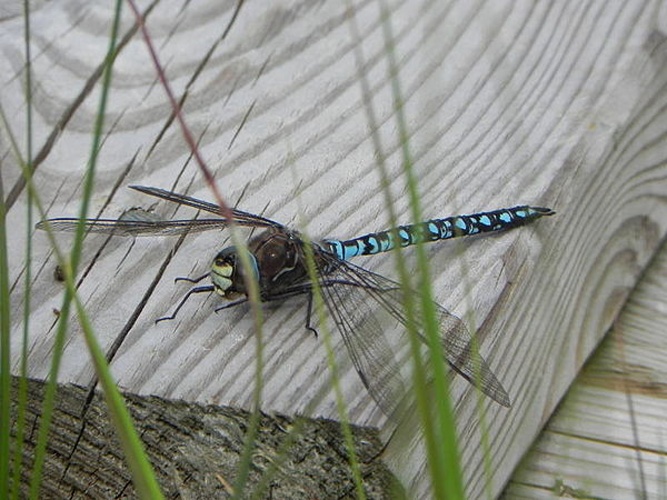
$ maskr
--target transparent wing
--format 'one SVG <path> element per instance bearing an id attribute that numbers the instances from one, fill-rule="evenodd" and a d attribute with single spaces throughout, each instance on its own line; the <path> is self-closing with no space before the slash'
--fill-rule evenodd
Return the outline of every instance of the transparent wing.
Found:
<path id="1" fill-rule="evenodd" d="M 403 293 L 398 283 L 350 263 L 341 261 L 330 255 L 329 260 L 338 269 L 323 278 L 323 292 L 329 312 L 342 336 L 354 365 L 372 396 L 387 415 L 391 416 L 406 395 L 405 386 L 396 361 L 392 353 L 386 333 L 389 318 L 403 327 L 407 328 L 407 320 L 403 311 L 404 306 Z M 443 353 L 450 367 L 492 399 L 506 407 L 510 406 L 509 396 L 484 359 L 476 353 L 472 337 L 462 321 L 438 304 L 435 305 L 441 329 Z M 416 314 L 417 328 L 422 342 L 426 343 L 421 322 L 421 314 Z"/>
<path id="2" fill-rule="evenodd" d="M 396 352 L 390 345 L 385 336 L 388 327 L 376 313 L 377 303 L 371 302 L 365 289 L 342 282 L 328 282 L 321 288 L 329 314 L 342 337 L 354 366 L 367 390 L 385 414 L 390 417 L 397 415 L 399 408 L 408 392 L 401 373 L 400 366 L 396 359 Z"/>
<path id="3" fill-rule="evenodd" d="M 201 200 L 184 195 L 157 188 L 135 185 L 130 188 L 148 195 L 190 207 L 222 217 L 222 222 L 227 223 L 227 222 L 217 204 Z M 262 227 L 276 227 L 283 228 L 284 226 L 272 220 L 247 212 L 236 209 L 231 209 L 235 223 L 243 226 Z"/>
<path id="4" fill-rule="evenodd" d="M 87 219 L 83 222 L 87 232 L 113 234 L 123 236 L 139 236 L 148 235 L 152 236 L 173 235 L 206 231 L 214 229 L 224 229 L 229 225 L 229 221 L 221 215 L 219 207 L 212 203 L 160 189 L 141 186 L 131 186 L 131 188 L 146 194 L 217 215 L 219 218 L 172 220 L 162 220 L 154 214 L 141 209 L 133 209 L 126 212 L 118 219 Z M 231 209 L 235 223 L 241 226 L 258 227 L 284 227 L 277 222 L 236 209 Z M 48 225 L 53 231 L 75 231 L 79 222 L 78 218 L 57 218 L 37 223 L 36 229 L 46 229 Z"/>
<path id="5" fill-rule="evenodd" d="M 214 229 L 222 229 L 226 227 L 226 223 L 218 219 L 172 220 L 166 221 L 148 220 L 144 221 L 136 220 L 125 220 L 121 218 L 117 220 L 111 219 L 88 219 L 84 220 L 86 231 L 124 236 L 141 236 L 148 235 L 152 236 L 171 235 L 176 235 L 191 232 L 199 232 Z M 79 220 L 75 218 L 58 218 L 38 222 L 35 228 L 46 230 L 48 225 L 53 231 L 66 231 L 71 232 L 76 230 Z"/>

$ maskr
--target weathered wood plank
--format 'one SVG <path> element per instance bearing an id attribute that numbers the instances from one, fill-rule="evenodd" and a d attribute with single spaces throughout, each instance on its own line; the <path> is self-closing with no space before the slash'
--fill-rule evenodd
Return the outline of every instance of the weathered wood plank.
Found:
<path id="1" fill-rule="evenodd" d="M 471 498 L 481 495 L 488 481 L 497 492 L 617 313 L 667 228 L 665 159 L 667 55 L 664 40 L 664 2 L 503 2 L 388 2 L 412 153 L 426 217 L 527 203 L 550 205 L 559 212 L 557 218 L 514 233 L 429 248 L 437 297 L 444 306 L 480 325 L 481 350 L 514 399 L 511 411 L 485 401 L 493 478 L 484 476 L 476 395 L 459 379 L 453 388 L 462 435 L 464 468 Z M 236 4 L 156 2 L 147 23 L 176 93 L 188 92 L 183 109 L 228 201 L 243 195 L 241 207 L 296 226 L 302 209 L 309 234 L 345 237 L 385 228 L 387 218 L 353 51 L 361 45 L 369 85 L 402 222 L 409 222 L 381 14 L 376 2 L 354 1 L 353 14 L 361 36 L 354 41 L 342 2 L 287 1 L 246 3 L 225 40 L 221 37 Z M 80 292 L 94 319 L 98 338 L 105 348 L 121 343 L 111 365 L 121 386 L 131 392 L 248 408 L 252 400 L 255 348 L 251 316 L 239 308 L 215 316 L 213 299 L 190 303 L 175 322 L 153 325 L 180 299 L 185 287 L 171 284 L 175 276 L 204 274 L 224 234 L 190 236 L 177 250 L 172 241 L 87 238 Z M 51 216 L 75 215 L 97 104 L 96 72 L 102 63 L 111 12 L 105 2 L 41 3 L 33 16 L 34 140 L 40 159 L 35 178 Z M 156 185 L 212 200 L 189 157 L 141 40 L 134 36 L 117 58 L 92 214 L 115 218 L 127 207 L 154 203 L 123 188 L 127 184 Z M 322 343 L 303 329 L 304 305 L 297 302 L 266 310 L 263 409 L 327 416 L 336 415 Z M 63 287 L 52 278 L 55 263 L 42 235 L 36 235 L 29 354 L 30 376 L 45 377 L 52 352 L 54 309 L 59 307 Z M 0 99 L 16 136 L 25 139 L 21 18 L 3 20 L 0 67 L 6 77 Z M 25 199 L 18 170 L 2 135 L 2 181 L 10 202 L 12 305 L 19 312 L 23 298 Z M 354 422 L 382 424 L 384 420 L 348 362 L 343 368 L 342 382 Z M 59 380 L 86 385 L 93 381 L 93 371 L 77 326 L 71 327 Z M 386 456 L 417 495 L 426 495 L 428 483 L 419 447 L 390 447 Z M 394 275 L 389 257 L 360 262 L 389 276 Z M 19 353 L 22 323 L 18 313 L 13 319 L 13 353 Z M 133 19 L 125 12 L 123 34 L 131 33 Z M 170 218 L 174 209 L 158 203 L 157 212 Z"/>
<path id="2" fill-rule="evenodd" d="M 663 244 L 662 249 L 631 296 L 613 329 L 578 377 L 561 405 L 514 475 L 506 491 L 507 498 L 559 498 L 566 489 L 584 498 L 664 498 L 667 494 L 667 340 L 667 309 L 667 244 Z"/>
<path id="3" fill-rule="evenodd" d="M 250 415 L 244 411 L 165 400 L 161 398 L 126 395 L 126 402 L 163 492 L 166 498 L 232 498 L 234 482 L 237 476 Z M 57 405 L 52 420 L 53 436 L 47 448 L 41 493 L 42 498 L 94 498 L 98 499 L 137 498 L 129 471 L 118 451 L 120 447 L 102 395 L 96 394 L 89 402 L 86 388 L 63 384 L 58 390 Z M 254 455 L 245 494 L 257 498 L 354 498 L 355 487 L 340 426 L 331 421 L 296 420 L 277 415 L 261 416 L 257 439 L 257 451 Z M 368 498 L 383 499 L 400 493 L 399 487 L 379 458 L 381 443 L 376 431 L 352 426 L 352 433 L 358 457 L 363 485 Z M 27 428 L 37 428 L 41 418 L 44 383 L 32 380 L 28 382 Z M 37 432 L 25 434 L 21 496 L 28 497 Z"/>

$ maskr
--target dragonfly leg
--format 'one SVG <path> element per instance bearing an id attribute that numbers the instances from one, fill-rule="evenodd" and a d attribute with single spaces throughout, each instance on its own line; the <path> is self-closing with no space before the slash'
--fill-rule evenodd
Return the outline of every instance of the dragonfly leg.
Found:
<path id="1" fill-rule="evenodd" d="M 218 307 L 213 311 L 217 313 L 219 312 L 219 311 L 233 307 L 248 302 L 248 298 L 244 296 L 244 298 L 231 302 L 228 303 Z"/>
<path id="2" fill-rule="evenodd" d="M 279 300 L 281 301 L 293 297 L 306 294 L 308 298 L 307 306 L 307 310 L 305 326 L 306 330 L 310 331 L 317 337 L 319 332 L 311 325 L 311 321 L 313 308 L 313 297 L 312 286 L 308 283 L 301 284 L 282 291 L 278 294 L 274 294 L 264 299 L 266 301 L 275 301 Z"/>
<path id="3" fill-rule="evenodd" d="M 209 276 L 209 272 L 197 278 L 181 277 L 179 277 L 175 278 L 174 282 L 185 281 L 191 283 L 198 283 Z"/>
<path id="4" fill-rule="evenodd" d="M 180 302 L 175 309 L 172 315 L 159 318 L 154 323 L 158 323 L 165 320 L 173 320 L 176 316 L 182 307 L 187 301 L 192 294 L 210 292 L 214 291 L 214 285 L 206 285 L 192 288 L 188 291 Z"/>
<path id="5" fill-rule="evenodd" d="M 313 305 L 313 295 L 312 290 L 307 291 L 308 297 L 307 309 L 306 320 L 305 326 L 306 330 L 310 331 L 314 334 L 317 339 L 318 336 L 318 332 L 315 328 L 311 326 L 312 313 Z"/>

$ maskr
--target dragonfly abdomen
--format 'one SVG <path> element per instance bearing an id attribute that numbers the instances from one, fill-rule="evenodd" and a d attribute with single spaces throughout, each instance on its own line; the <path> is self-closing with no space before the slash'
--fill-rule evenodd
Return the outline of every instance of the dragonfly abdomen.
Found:
<path id="1" fill-rule="evenodd" d="M 407 247 L 422 242 L 429 242 L 482 233 L 509 229 L 524 225 L 544 216 L 553 215 L 554 211 L 547 208 L 524 206 L 516 207 L 468 215 L 462 215 L 439 219 L 434 219 L 416 224 L 399 226 L 395 229 L 373 233 L 349 240 L 326 240 L 330 250 L 341 260 L 347 260 L 357 256 L 366 255 L 371 255 L 388 251 L 398 247 Z"/>

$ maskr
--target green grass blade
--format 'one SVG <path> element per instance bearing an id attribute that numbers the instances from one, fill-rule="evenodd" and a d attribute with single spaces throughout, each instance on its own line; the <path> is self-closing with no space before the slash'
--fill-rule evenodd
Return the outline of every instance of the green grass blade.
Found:
<path id="1" fill-rule="evenodd" d="M 314 258 L 312 243 L 304 233 L 306 260 L 309 278 L 312 285 L 312 304 L 319 322 L 320 328 L 319 332 L 324 343 L 327 356 L 327 363 L 332 375 L 332 381 L 341 428 L 348 453 L 357 498 L 364 500 L 366 497 L 358 459 L 354 444 L 354 440 L 350 426 L 347 409 L 340 383 L 340 376 L 330 333 L 326 321 L 325 306 Z"/>
<path id="2" fill-rule="evenodd" d="M 17 394 L 17 411 L 15 428 L 14 451 L 12 462 L 13 472 L 11 498 L 15 500 L 19 498 L 23 461 L 23 450 L 27 401 L 27 376 L 28 348 L 30 325 L 32 267 L 31 262 L 32 254 L 33 208 L 32 195 L 29 190 L 27 198 L 26 233 L 26 247 L 25 251 L 26 259 L 23 313 L 23 333 L 20 372 Z M 24 0 L 24 24 L 25 58 L 26 130 L 26 155 L 27 161 L 24 170 L 30 174 L 32 170 L 32 137 L 32 58 L 30 46 L 30 16 L 29 3 Z"/>
<path id="3" fill-rule="evenodd" d="M 311 303 L 308 307 L 313 307 L 320 326 L 319 332 L 322 337 L 327 355 L 327 363 L 332 376 L 332 382 L 341 428 L 348 453 L 351 470 L 357 498 L 365 500 L 366 496 L 359 462 L 354 444 L 354 439 L 350 425 L 347 408 L 341 387 L 339 371 L 331 336 L 326 319 L 325 305 L 316 264 L 311 240 L 304 228 L 301 234 L 305 242 L 304 246 L 308 276 L 312 286 L 311 293 Z M 298 192 L 296 198 L 302 229 L 305 225 L 303 221 L 303 209 Z M 299 185 L 293 163 L 290 162 L 294 185 Z"/>
<path id="4" fill-rule="evenodd" d="M 243 450 L 239 462 L 239 468 L 234 484 L 233 498 L 245 498 L 245 488 L 249 476 L 260 420 L 260 409 L 263 384 L 263 329 L 263 317 L 258 281 L 249 277 L 253 274 L 248 272 L 251 268 L 250 256 L 246 243 L 241 240 L 234 227 L 232 227 L 232 240 L 237 249 L 246 278 L 245 282 L 248 292 L 248 297 L 255 322 L 256 367 L 255 374 L 255 386 L 253 392 L 253 410 L 250 417 L 247 433 L 245 437 Z"/>
<path id="5" fill-rule="evenodd" d="M 73 294 L 79 319 L 87 346 L 91 355 L 99 381 L 102 387 L 109 411 L 109 415 L 120 441 L 128 467 L 132 475 L 137 494 L 142 498 L 159 499 L 163 497 L 158 485 L 154 472 L 147 457 L 142 443 L 135 429 L 126 406 L 112 376 L 105 356 L 96 339 L 86 312 L 78 296 Z M 74 287 L 73 277 L 70 275 L 66 277 L 68 288 Z"/>
<path id="6" fill-rule="evenodd" d="M 10 394 L 11 388 L 10 363 L 10 333 L 9 278 L 6 225 L 6 209 L 4 201 L 4 191 L 0 180 L 0 484 L 0 491 L 9 492 L 9 442 L 11 422 L 10 413 Z"/>
<path id="7" fill-rule="evenodd" d="M 54 406 L 58 375 L 67 328 L 71 301 L 75 302 L 86 341 L 88 346 L 109 407 L 110 418 L 114 423 L 139 495 L 144 498 L 161 498 L 155 477 L 117 389 L 113 382 L 106 360 L 96 341 L 88 320 L 77 296 L 73 278 L 80 258 L 84 232 L 81 224 L 76 234 L 69 260 L 64 259 L 50 233 L 51 243 L 58 258 L 59 264 L 63 269 L 67 286 L 64 297 L 54 343 L 53 355 L 43 405 L 42 414 L 35 451 L 34 467 L 31 475 L 30 498 L 38 498 L 41 482 L 41 473 L 44 466 L 49 429 Z M 93 185 L 96 160 L 100 145 L 113 61 L 116 53 L 116 43 L 119 26 L 121 1 L 117 0 L 115 14 L 102 84 L 102 91 L 89 162 L 85 179 L 80 216 L 85 219 Z M 30 194 L 35 195 L 29 169 L 24 169 L 24 174 Z M 44 211 L 38 198 L 34 198 L 43 218 Z"/>
<path id="8" fill-rule="evenodd" d="M 422 244 L 418 243 L 416 247 L 417 261 L 419 274 L 420 310 L 423 316 L 424 334 L 428 341 L 428 349 L 436 396 L 434 400 L 436 417 L 434 422 L 424 415 L 430 412 L 428 401 L 418 394 L 418 404 L 425 426 L 425 437 L 434 494 L 437 498 L 464 498 L 458 454 L 455 422 L 449 397 L 449 389 L 440 336 L 440 331 L 431 288 L 431 275 L 425 251 Z M 412 170 L 412 161 L 409 146 L 409 136 L 403 110 L 403 103 L 394 48 L 394 39 L 385 2 L 380 0 L 383 21 L 382 25 L 385 38 L 386 53 L 390 69 L 393 98 L 403 160 L 403 167 L 409 194 L 412 220 L 417 221 L 422 220 L 419 195 L 415 176 Z M 418 387 L 423 380 L 421 370 L 417 368 L 416 373 Z M 401 265 L 402 282 L 407 277 Z M 418 365 L 419 354 L 415 351 L 415 359 Z M 410 303 L 406 308 L 410 319 Z M 430 423 L 436 424 L 433 429 L 428 429 Z"/>
<path id="9" fill-rule="evenodd" d="M 395 252 L 396 264 L 406 299 L 405 311 L 409 326 L 411 352 L 414 363 L 414 392 L 423 428 L 423 433 L 434 498 L 464 498 L 457 448 L 455 424 L 449 398 L 448 384 L 440 339 L 440 332 L 433 301 L 427 260 L 422 246 L 418 244 L 416 250 L 418 261 L 418 289 L 419 295 L 418 302 L 414 302 L 411 292 L 410 277 L 400 250 Z M 403 167 L 410 195 L 411 216 L 415 222 L 422 219 L 416 182 L 412 170 L 412 163 L 409 148 L 409 136 L 406 126 L 393 44 L 393 36 L 385 2 L 380 1 L 386 55 L 389 62 L 395 113 L 399 129 L 401 150 L 403 155 Z M 363 71 L 363 56 L 359 48 L 354 52 L 371 134 L 377 156 L 377 161 L 390 220 L 390 227 L 396 227 L 398 223 L 389 188 L 390 182 L 381 143 L 377 133 L 378 123 L 373 110 L 371 92 Z M 421 357 L 421 347 L 414 330 L 415 314 L 423 314 L 424 334 L 428 340 L 428 350 L 434 377 L 435 405 L 426 392 L 427 373 Z M 350 2 L 348 2 L 350 25 L 355 46 L 359 47 L 361 40 Z M 433 408 L 435 416 L 431 416 Z"/>

